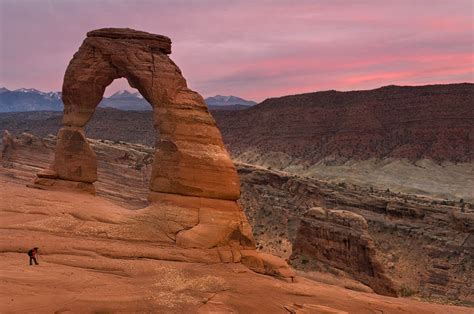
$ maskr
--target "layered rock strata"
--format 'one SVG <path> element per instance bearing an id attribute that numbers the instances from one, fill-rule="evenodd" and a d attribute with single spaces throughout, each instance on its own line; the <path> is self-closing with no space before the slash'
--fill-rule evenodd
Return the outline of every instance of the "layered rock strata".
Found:
<path id="1" fill-rule="evenodd" d="M 171 41 L 168 37 L 127 29 L 100 29 L 88 33 L 87 37 L 71 61 L 65 73 L 62 94 L 64 105 L 63 127 L 58 134 L 58 145 L 53 168 L 60 179 L 90 183 L 96 182 L 96 160 L 85 139 L 83 128 L 90 119 L 103 96 L 106 87 L 118 78 L 125 77 L 132 87 L 136 87 L 153 108 L 154 125 L 161 136 L 157 146 L 150 185 L 150 190 L 157 192 L 221 199 L 236 200 L 240 197 L 239 181 L 235 168 L 223 144 L 220 133 L 201 96 L 188 88 L 185 80 L 176 64 L 167 56 L 171 51 Z"/>
<path id="2" fill-rule="evenodd" d="M 294 244 L 291 259 L 305 259 L 312 260 L 317 268 L 327 266 L 342 270 L 352 275 L 358 280 L 369 286 L 376 292 L 382 294 L 396 296 L 396 289 L 391 279 L 386 275 L 383 267 L 377 257 L 377 253 L 374 242 L 369 233 L 367 222 L 362 216 L 348 211 L 340 210 L 331 210 L 320 208 L 312 208 L 302 217 L 296 240 Z"/>

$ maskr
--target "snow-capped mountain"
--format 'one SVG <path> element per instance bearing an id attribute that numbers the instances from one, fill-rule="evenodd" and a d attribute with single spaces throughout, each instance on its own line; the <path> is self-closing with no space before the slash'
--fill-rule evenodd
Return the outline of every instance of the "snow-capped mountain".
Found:
<path id="1" fill-rule="evenodd" d="M 236 105 L 243 106 L 252 106 L 256 104 L 256 102 L 250 100 L 246 100 L 242 98 L 235 96 L 227 96 L 217 95 L 215 96 L 206 98 L 205 101 L 206 102 L 208 106 L 212 107 L 217 106 L 221 107 L 226 106 L 238 106 Z"/>
<path id="2" fill-rule="evenodd" d="M 121 110 L 145 111 L 152 110 L 151 106 L 143 97 L 139 92 L 131 92 L 126 90 L 122 90 L 115 93 L 108 98 L 104 98 L 99 105 L 101 107 L 113 108 Z"/>
<path id="3" fill-rule="evenodd" d="M 115 93 L 107 99 L 112 99 L 127 98 L 131 98 L 131 97 L 143 99 L 143 97 L 139 92 L 135 92 L 133 93 L 129 91 L 125 90 L 122 90 Z"/>
<path id="4" fill-rule="evenodd" d="M 0 112 L 48 111 L 59 111 L 63 110 L 63 104 L 61 98 L 61 92 L 43 92 L 33 88 L 22 88 L 11 91 L 1 86 L 0 91 Z M 104 97 L 98 107 L 110 108 L 133 111 L 145 111 L 152 110 L 151 106 L 143 97 L 139 92 L 132 92 L 125 90 L 121 90 L 108 97 Z M 211 110 L 237 110 L 247 108 L 256 104 L 255 102 L 247 100 L 234 96 L 225 96 L 217 95 L 217 96 L 206 98 L 205 101 Z"/>
<path id="5" fill-rule="evenodd" d="M 63 105 L 61 99 L 61 92 L 44 92 L 31 88 L 28 89 L 22 88 L 11 91 L 3 87 L 0 90 L 0 112 L 11 112 L 34 111 L 58 111 L 63 109 Z"/>

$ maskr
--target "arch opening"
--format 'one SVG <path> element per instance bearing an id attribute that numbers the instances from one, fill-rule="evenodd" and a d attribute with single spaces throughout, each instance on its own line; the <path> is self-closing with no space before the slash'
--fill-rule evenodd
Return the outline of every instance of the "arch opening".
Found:
<path id="1" fill-rule="evenodd" d="M 98 106 L 89 122 L 85 126 L 85 133 L 88 138 L 98 139 L 91 146 L 97 157 L 97 180 L 94 184 L 98 195 L 103 195 L 130 209 L 140 209 L 150 205 L 147 200 L 154 155 L 152 151 L 141 146 L 145 145 L 153 149 L 159 138 L 159 132 L 154 128 L 151 113 L 152 107 L 137 90 L 131 87 L 125 78 L 117 78 L 105 90 L 103 99 Z M 117 126 L 113 126 L 114 132 L 105 137 L 103 130 L 109 127 L 110 123 L 121 123 Z M 115 172 L 120 172 L 120 176 L 114 176 Z M 126 204 L 122 201 L 127 198 Z"/>

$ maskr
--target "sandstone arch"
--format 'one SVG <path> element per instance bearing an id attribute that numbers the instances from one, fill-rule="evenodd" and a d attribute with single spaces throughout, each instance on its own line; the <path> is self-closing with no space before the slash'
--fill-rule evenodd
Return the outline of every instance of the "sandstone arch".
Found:
<path id="1" fill-rule="evenodd" d="M 129 29 L 108 28 L 91 31 L 69 64 L 65 74 L 62 95 L 64 106 L 63 126 L 58 133 L 54 162 L 50 169 L 37 174 L 35 186 L 44 189 L 77 189 L 95 192 L 93 183 L 97 180 L 97 162 L 95 154 L 88 144 L 83 127 L 89 121 L 102 97 L 106 87 L 115 79 L 125 77 L 132 87 L 136 88 L 153 107 L 154 125 L 161 137 L 156 148 L 152 174 L 150 181 L 149 207 L 135 212 L 125 211 L 119 220 L 110 225 L 99 223 L 101 227 L 86 229 L 82 235 L 112 239 L 152 242 L 161 242 L 161 250 L 165 245 L 174 244 L 173 249 L 158 255 L 165 259 L 189 261 L 220 262 L 241 262 L 254 271 L 277 276 L 293 277 L 294 273 L 283 260 L 270 255 L 257 253 L 251 228 L 237 200 L 240 196 L 240 185 L 236 170 L 223 143 L 220 133 L 201 96 L 188 88 L 180 70 L 168 56 L 171 52 L 171 41 L 167 37 Z"/>
<path id="2" fill-rule="evenodd" d="M 99 29 L 88 33 L 86 38 L 72 59 L 65 73 L 62 93 L 64 108 L 63 127 L 60 132 L 54 167 L 60 179 L 89 183 L 96 181 L 96 162 L 94 153 L 88 146 L 83 130 L 84 125 L 88 122 L 102 98 L 106 87 L 115 79 L 125 77 L 131 86 L 137 89 L 153 107 L 154 124 L 160 135 L 150 185 L 150 191 L 220 199 L 237 200 L 240 195 L 239 180 L 234 166 L 223 144 L 220 133 L 201 96 L 188 88 L 179 68 L 168 56 L 171 52 L 171 41 L 168 37 L 127 29 Z"/>
<path id="3" fill-rule="evenodd" d="M 125 77 L 132 87 L 136 88 L 153 107 L 154 125 L 161 136 L 156 148 L 150 184 L 149 198 L 151 205 L 126 222 L 129 231 L 119 237 L 173 242 L 182 247 L 204 248 L 231 247 L 231 251 L 245 249 L 255 249 L 251 227 L 236 200 L 240 197 L 240 185 L 236 170 L 223 143 L 220 133 L 201 96 L 188 88 L 180 70 L 168 56 L 171 52 L 171 41 L 167 37 L 129 29 L 116 29 L 109 28 L 91 31 L 71 60 L 65 73 L 62 92 L 64 106 L 63 127 L 59 130 L 54 162 L 50 170 L 40 172 L 35 182 L 44 188 L 59 189 L 70 188 L 95 191 L 93 183 L 97 180 L 97 160 L 85 137 L 84 126 L 91 118 L 107 87 L 114 79 Z M 239 260 L 237 255 L 232 254 L 224 259 Z M 149 232 L 144 235 L 143 228 Z"/>

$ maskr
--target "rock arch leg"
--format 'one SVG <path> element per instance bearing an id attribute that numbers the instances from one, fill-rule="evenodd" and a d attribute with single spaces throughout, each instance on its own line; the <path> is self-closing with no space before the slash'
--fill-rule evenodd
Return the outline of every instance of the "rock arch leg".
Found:
<path id="1" fill-rule="evenodd" d="M 117 71 L 110 63 L 107 57 L 97 52 L 93 46 L 82 45 L 71 61 L 65 73 L 62 95 L 64 106 L 63 126 L 59 132 L 53 168 L 56 172 L 59 179 L 88 183 L 94 183 L 97 179 L 97 162 L 95 154 L 88 144 L 83 127 L 89 121 L 102 98 L 106 87 L 115 79 L 119 77 Z"/>
<path id="2" fill-rule="evenodd" d="M 150 183 L 150 191 L 220 199 L 237 200 L 240 196 L 240 184 L 235 167 L 222 141 L 220 133 L 201 96 L 186 88 L 181 88 L 172 99 L 155 107 L 154 117 L 160 136 L 155 155 L 155 161 Z"/>

